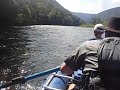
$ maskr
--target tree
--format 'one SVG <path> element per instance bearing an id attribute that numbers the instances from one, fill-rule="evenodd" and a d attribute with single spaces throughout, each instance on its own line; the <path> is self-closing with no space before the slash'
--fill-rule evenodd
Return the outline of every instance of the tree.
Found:
<path id="1" fill-rule="evenodd" d="M 54 0 L 1 0 L 0 3 L 0 14 L 1 12 L 0 19 L 0 23 L 3 23 L 7 25 L 26 25 L 41 24 L 39 25 L 43 24 L 47 24 L 64 25 L 80 25 L 80 19 L 75 16 L 72 15 L 71 12 L 68 11 L 61 6 Z"/>
<path id="2" fill-rule="evenodd" d="M 102 23 L 101 22 L 100 18 L 92 18 L 92 21 L 90 23 L 94 24 L 94 25 L 98 23 Z"/>

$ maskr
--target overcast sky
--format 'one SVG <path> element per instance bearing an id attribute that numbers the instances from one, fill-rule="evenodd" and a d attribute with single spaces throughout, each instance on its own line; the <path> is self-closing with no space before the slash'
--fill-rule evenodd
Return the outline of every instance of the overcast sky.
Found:
<path id="1" fill-rule="evenodd" d="M 70 11 L 75 12 L 89 13 L 96 14 L 102 11 L 115 7 L 119 7 L 120 5 L 120 0 L 55 0 L 65 8 Z"/>

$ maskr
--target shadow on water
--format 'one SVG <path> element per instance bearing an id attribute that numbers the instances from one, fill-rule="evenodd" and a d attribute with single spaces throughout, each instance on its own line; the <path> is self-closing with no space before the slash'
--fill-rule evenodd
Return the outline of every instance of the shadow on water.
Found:
<path id="1" fill-rule="evenodd" d="M 9 27 L 1 27 L 0 30 L 0 79 L 1 83 L 8 81 L 9 81 L 13 78 L 19 76 L 23 74 L 25 74 L 24 65 L 25 60 L 29 59 L 28 58 L 28 56 L 26 56 L 26 52 L 29 51 L 29 48 L 26 47 L 27 42 L 30 42 L 26 40 L 28 39 L 27 34 L 22 31 L 21 28 Z M 17 90 L 13 87 L 10 87 L 12 88 L 8 90 Z"/>

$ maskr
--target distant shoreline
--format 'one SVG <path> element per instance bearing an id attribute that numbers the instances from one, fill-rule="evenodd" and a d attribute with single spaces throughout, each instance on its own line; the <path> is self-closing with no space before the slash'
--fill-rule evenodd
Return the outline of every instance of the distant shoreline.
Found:
<path id="1" fill-rule="evenodd" d="M 80 27 L 89 28 L 93 28 L 95 26 L 92 24 L 83 24 L 81 25 L 80 26 Z"/>

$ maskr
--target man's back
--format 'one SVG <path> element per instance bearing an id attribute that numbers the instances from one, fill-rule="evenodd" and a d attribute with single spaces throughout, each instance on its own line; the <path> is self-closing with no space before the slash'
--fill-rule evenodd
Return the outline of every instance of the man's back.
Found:
<path id="1" fill-rule="evenodd" d="M 102 83 L 104 88 L 107 90 L 120 90 L 120 84 L 119 86 L 120 80 L 120 17 L 112 17 L 108 22 L 105 33 L 105 38 L 106 36 L 105 42 L 104 40 L 102 44 L 101 42 L 100 48 L 98 50 L 98 70 L 101 80 Z"/>
<path id="2" fill-rule="evenodd" d="M 82 50 L 81 52 L 84 51 L 86 57 L 85 58 L 85 66 L 83 70 L 84 72 L 85 70 L 85 72 L 89 70 L 96 71 L 97 71 L 98 65 L 97 54 L 97 50 L 101 41 L 100 39 L 98 40 L 87 41 L 80 46 L 84 45 L 83 46 L 83 51 L 81 48 L 80 50 Z"/>
<path id="3" fill-rule="evenodd" d="M 101 43 L 99 48 L 98 51 L 98 64 L 99 68 L 98 71 L 99 69 L 99 73 L 102 83 L 103 81 L 104 87 L 105 87 L 109 90 L 109 89 L 112 90 L 120 90 L 120 85 L 119 87 L 120 79 L 120 38 L 116 37 L 108 37 L 110 38 L 105 38 L 102 43 Z"/>

